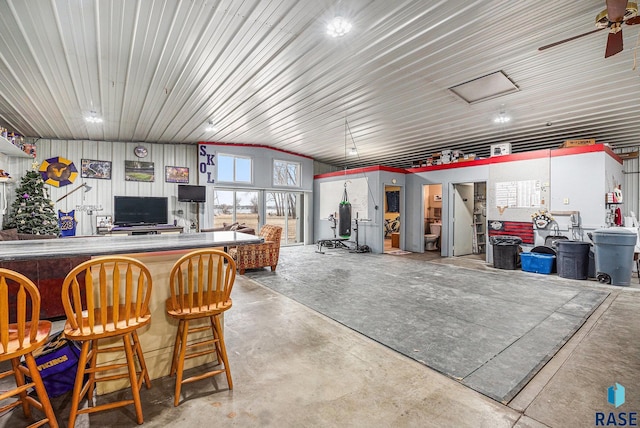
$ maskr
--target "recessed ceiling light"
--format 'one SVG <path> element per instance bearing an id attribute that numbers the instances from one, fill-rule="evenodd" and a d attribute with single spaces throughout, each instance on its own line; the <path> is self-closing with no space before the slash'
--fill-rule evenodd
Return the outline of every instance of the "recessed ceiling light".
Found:
<path id="1" fill-rule="evenodd" d="M 354 156 L 358 154 L 358 152 L 356 148 L 354 147 L 352 147 L 350 151 L 350 155 Z"/>
<path id="2" fill-rule="evenodd" d="M 352 29 L 352 25 L 349 21 L 344 18 L 337 16 L 328 24 L 327 29 L 327 33 L 333 37 L 341 37 L 348 33 Z"/>
<path id="3" fill-rule="evenodd" d="M 91 111 L 89 115 L 85 117 L 85 121 L 89 123 L 102 123 L 103 121 L 104 120 L 100 117 L 96 115 L 98 114 L 94 111 Z"/>

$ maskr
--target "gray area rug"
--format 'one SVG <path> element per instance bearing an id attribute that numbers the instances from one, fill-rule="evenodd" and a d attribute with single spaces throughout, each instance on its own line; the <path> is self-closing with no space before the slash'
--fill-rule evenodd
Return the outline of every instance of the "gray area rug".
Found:
<path id="1" fill-rule="evenodd" d="M 469 387 L 496 400 L 506 403 L 517 394 L 520 390 L 578 329 L 609 293 L 543 275 L 497 270 L 479 271 L 402 257 L 372 254 L 356 254 L 343 250 L 325 250 L 325 254 L 315 254 L 315 246 L 282 248 L 277 272 L 266 269 L 249 271 L 246 276 L 368 337 L 459 381 Z"/>

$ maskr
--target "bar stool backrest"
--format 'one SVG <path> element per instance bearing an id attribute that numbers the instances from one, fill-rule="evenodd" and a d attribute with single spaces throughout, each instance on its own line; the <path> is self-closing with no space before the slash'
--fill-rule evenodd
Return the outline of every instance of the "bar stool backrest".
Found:
<path id="1" fill-rule="evenodd" d="M 149 303 L 152 285 L 151 275 L 147 267 L 141 262 L 134 258 L 122 256 L 109 256 L 88 260 L 75 267 L 65 278 L 62 288 L 62 299 L 68 322 L 72 329 L 83 335 L 114 333 L 121 329 L 132 328 L 150 319 Z"/>
<path id="2" fill-rule="evenodd" d="M 0 267 L 0 362 L 27 352 L 36 341 L 38 329 L 40 307 L 41 301 L 39 291 L 32 281 L 20 273 L 6 269 Z M 10 331 L 8 327 L 11 323 L 10 312 L 16 313 L 15 331 Z M 9 311 L 11 306 L 13 310 Z"/>
<path id="3" fill-rule="evenodd" d="M 236 264 L 229 254 L 223 251 L 211 249 L 193 251 L 179 259 L 174 265 L 170 274 L 171 305 L 176 312 L 198 312 L 221 308 L 225 306 L 231 307 L 230 296 L 235 279 L 236 271 Z"/>

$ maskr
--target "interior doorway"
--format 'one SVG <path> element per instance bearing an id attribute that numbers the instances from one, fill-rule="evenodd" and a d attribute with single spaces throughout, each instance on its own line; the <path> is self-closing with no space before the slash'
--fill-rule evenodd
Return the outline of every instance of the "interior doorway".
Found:
<path id="1" fill-rule="evenodd" d="M 384 253 L 400 251 L 401 233 L 401 186 L 385 185 L 384 210 Z"/>
<path id="2" fill-rule="evenodd" d="M 460 256 L 472 254 L 472 245 L 473 201 L 473 183 L 460 183 L 453 185 L 454 206 L 453 227 L 453 256 Z"/>
<path id="3" fill-rule="evenodd" d="M 463 256 L 473 254 L 484 254 L 486 250 L 486 182 L 479 182 L 477 183 L 459 183 L 453 185 L 453 194 L 454 198 L 453 211 L 453 256 Z"/>
<path id="4" fill-rule="evenodd" d="M 442 184 L 430 184 L 423 186 L 423 202 L 424 224 L 424 250 L 434 254 L 441 252 L 442 213 Z"/>

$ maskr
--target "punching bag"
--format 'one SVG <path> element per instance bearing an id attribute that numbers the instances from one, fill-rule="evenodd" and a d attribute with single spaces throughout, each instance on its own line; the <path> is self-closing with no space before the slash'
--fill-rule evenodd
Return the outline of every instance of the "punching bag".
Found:
<path id="1" fill-rule="evenodd" d="M 349 203 L 345 184 L 344 194 L 342 200 L 339 205 L 339 236 L 342 238 L 349 238 L 351 234 L 351 204 Z"/>

